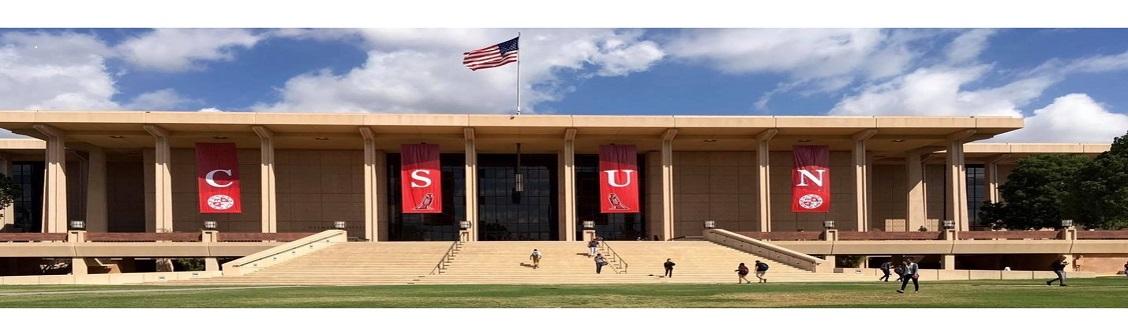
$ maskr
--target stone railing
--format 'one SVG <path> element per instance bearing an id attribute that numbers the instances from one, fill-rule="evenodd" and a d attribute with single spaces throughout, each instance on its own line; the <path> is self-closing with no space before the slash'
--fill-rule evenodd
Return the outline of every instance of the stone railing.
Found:
<path id="1" fill-rule="evenodd" d="M 347 232 L 343 230 L 329 230 L 261 251 L 223 264 L 222 268 L 224 276 L 246 274 L 326 248 L 334 244 L 347 241 Z"/>
<path id="2" fill-rule="evenodd" d="M 66 242 L 68 238 L 68 233 L 0 233 L 0 242 Z"/>
<path id="3" fill-rule="evenodd" d="M 767 258 L 780 263 L 813 272 L 820 271 L 830 271 L 834 266 L 823 259 L 789 249 L 773 244 L 722 229 L 709 229 L 704 231 L 704 238 L 709 241 L 732 248 Z"/>

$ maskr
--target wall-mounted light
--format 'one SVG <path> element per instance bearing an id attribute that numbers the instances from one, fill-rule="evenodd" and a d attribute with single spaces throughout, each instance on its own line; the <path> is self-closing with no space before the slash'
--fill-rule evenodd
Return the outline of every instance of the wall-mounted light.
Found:
<path id="1" fill-rule="evenodd" d="M 466 220 L 463 220 L 459 222 L 459 228 L 465 230 L 470 229 L 471 225 L 471 222 Z"/>
<path id="2" fill-rule="evenodd" d="M 823 227 L 826 229 L 833 229 L 835 226 L 835 221 L 831 220 L 827 220 L 823 221 Z"/>
<path id="3" fill-rule="evenodd" d="M 82 220 L 73 220 L 69 222 L 69 229 L 72 230 L 85 230 L 85 222 Z"/>
<path id="4" fill-rule="evenodd" d="M 335 229 L 342 230 L 344 230 L 346 227 L 346 222 L 344 221 L 335 221 L 333 224 Z"/>
<path id="5" fill-rule="evenodd" d="M 955 228 L 955 224 L 953 220 L 944 220 L 942 223 L 944 229 L 953 229 Z"/>
<path id="6" fill-rule="evenodd" d="M 711 220 L 708 220 L 704 221 L 704 227 L 707 229 L 711 229 L 715 228 L 715 221 Z"/>
<path id="7" fill-rule="evenodd" d="M 1074 220 L 1069 219 L 1065 219 L 1061 221 L 1061 226 L 1064 228 L 1070 228 L 1074 226 L 1073 221 Z"/>
<path id="8" fill-rule="evenodd" d="M 586 220 L 582 222 L 584 230 L 585 229 L 594 229 L 595 225 L 594 221 L 588 220 Z"/>

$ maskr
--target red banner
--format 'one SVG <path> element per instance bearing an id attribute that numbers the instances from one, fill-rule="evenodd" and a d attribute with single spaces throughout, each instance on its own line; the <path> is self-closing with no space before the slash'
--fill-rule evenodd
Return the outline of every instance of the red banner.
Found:
<path id="1" fill-rule="evenodd" d="M 406 144 L 401 146 L 401 175 L 402 213 L 442 213 L 441 178 L 441 170 L 439 154 L 439 146 L 435 144 Z"/>
<path id="2" fill-rule="evenodd" d="M 639 199 L 639 189 L 640 177 L 637 166 L 637 154 L 635 145 L 601 145 L 599 151 L 599 158 L 601 213 L 636 213 L 640 212 Z"/>
<path id="3" fill-rule="evenodd" d="M 235 143 L 196 143 L 196 157 L 199 205 L 199 213 L 241 213 L 241 203 L 237 153 Z"/>
<path id="4" fill-rule="evenodd" d="M 793 150 L 794 156 L 794 165 L 792 173 L 792 212 L 811 212 L 822 213 L 829 212 L 830 206 L 830 185 L 829 148 L 825 146 L 794 146 Z"/>

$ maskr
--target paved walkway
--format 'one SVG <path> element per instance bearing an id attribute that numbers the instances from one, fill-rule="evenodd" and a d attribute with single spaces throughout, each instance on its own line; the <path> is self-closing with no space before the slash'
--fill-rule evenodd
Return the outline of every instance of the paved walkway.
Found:
<path id="1" fill-rule="evenodd" d="M 65 294 L 103 294 L 126 293 L 163 292 L 205 291 L 212 290 L 256 289 L 273 288 L 306 287 L 304 286 L 241 286 L 237 287 L 209 287 L 187 288 L 147 289 L 118 289 L 96 290 L 83 291 L 79 290 L 53 291 L 23 292 L 0 292 L 0 296 L 19 296 L 42 295 Z"/>

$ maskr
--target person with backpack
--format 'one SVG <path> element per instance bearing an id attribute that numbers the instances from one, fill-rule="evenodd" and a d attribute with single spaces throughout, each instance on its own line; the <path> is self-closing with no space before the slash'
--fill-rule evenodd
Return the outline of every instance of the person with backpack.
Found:
<path id="1" fill-rule="evenodd" d="M 759 280 L 759 283 L 766 283 L 767 281 L 765 275 L 768 270 L 769 265 L 758 260 L 756 260 L 755 263 L 756 276 Z"/>
<path id="2" fill-rule="evenodd" d="M 894 269 L 894 273 L 898 275 L 898 278 L 894 281 L 898 282 L 901 282 L 904 277 L 905 270 L 905 266 L 903 262 L 902 263 L 897 265 Z"/>
<path id="3" fill-rule="evenodd" d="M 530 257 L 533 263 L 533 268 L 535 269 L 539 268 L 539 260 L 540 262 L 542 256 L 541 252 L 537 249 L 534 249 L 531 254 Z"/>
<path id="4" fill-rule="evenodd" d="M 1060 286 L 1067 286 L 1065 282 L 1065 268 L 1069 263 L 1065 261 L 1067 257 L 1061 256 L 1053 261 L 1050 266 L 1051 270 L 1056 274 L 1057 278 L 1047 281 L 1046 284 L 1047 286 L 1051 286 L 1053 282 L 1058 281 Z"/>
<path id="5" fill-rule="evenodd" d="M 608 263 L 602 254 L 597 253 L 594 258 L 594 260 L 596 268 L 596 273 L 600 275 L 602 267 Z"/>
<path id="6" fill-rule="evenodd" d="M 914 283 L 914 292 L 919 292 L 919 284 L 918 280 L 919 276 L 919 266 L 915 263 L 913 258 L 909 257 L 903 261 L 904 267 L 904 273 L 901 277 L 901 288 L 896 291 L 903 294 L 905 289 L 907 285 L 910 280 Z"/>
<path id="7" fill-rule="evenodd" d="M 749 284 L 752 283 L 745 277 L 749 274 L 749 270 L 748 267 L 746 267 L 744 263 L 740 263 L 735 271 L 738 275 L 738 284 L 742 284 L 742 281 Z"/>
<path id="8" fill-rule="evenodd" d="M 596 254 L 597 248 L 599 244 L 599 242 L 594 236 L 592 240 L 588 242 L 587 247 L 588 245 L 589 251 L 588 256 L 593 258 Z"/>
<path id="9" fill-rule="evenodd" d="M 881 281 L 888 282 L 891 274 L 892 263 L 891 261 L 887 261 L 883 263 L 879 267 L 883 274 L 883 276 L 878 280 Z"/>
<path id="10" fill-rule="evenodd" d="M 668 258 L 666 262 L 663 264 L 665 272 L 665 277 L 667 278 L 671 278 L 673 269 L 676 264 L 671 260 L 673 259 Z"/>

